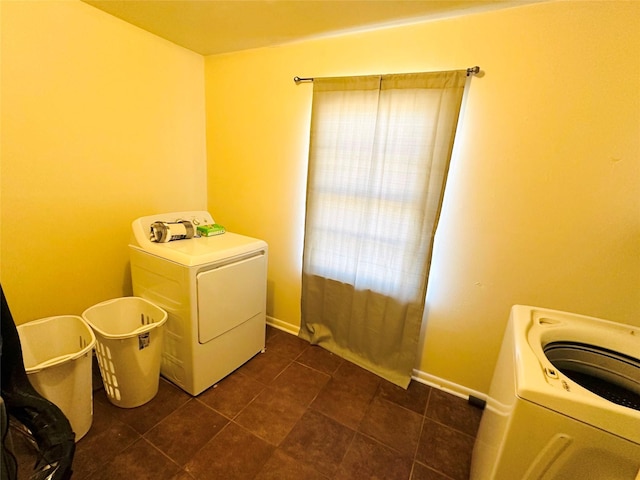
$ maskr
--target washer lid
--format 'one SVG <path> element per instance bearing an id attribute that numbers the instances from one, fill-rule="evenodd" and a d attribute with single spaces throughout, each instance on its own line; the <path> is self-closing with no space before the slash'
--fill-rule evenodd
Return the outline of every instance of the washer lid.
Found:
<path id="1" fill-rule="evenodd" d="M 166 243 L 156 243 L 149 240 L 150 225 L 156 221 L 174 222 L 178 220 L 190 220 L 194 225 L 214 223 L 213 219 L 207 211 L 188 211 L 186 212 L 176 212 L 142 217 L 132 222 L 132 235 L 129 247 L 146 252 L 185 266 L 193 266 L 216 262 L 229 258 L 239 256 L 258 250 L 267 250 L 267 243 L 261 240 L 228 232 L 223 234 L 210 237 L 200 237 L 173 241 Z"/>
<path id="2" fill-rule="evenodd" d="M 511 313 L 512 330 L 515 350 L 516 374 L 516 394 L 521 398 L 606 431 L 640 444 L 640 411 L 617 404 L 600 396 L 584 387 L 564 373 L 548 359 L 544 350 L 546 346 L 558 342 L 568 342 L 594 346 L 637 359 L 640 353 L 640 328 L 570 313 L 525 306 L 513 306 Z"/>
<path id="3" fill-rule="evenodd" d="M 261 240 L 228 232 L 212 237 L 203 237 L 158 244 L 150 243 L 143 248 L 136 245 L 130 244 L 130 248 L 135 248 L 186 266 L 194 266 L 216 262 L 258 250 L 267 250 L 267 243 Z"/>

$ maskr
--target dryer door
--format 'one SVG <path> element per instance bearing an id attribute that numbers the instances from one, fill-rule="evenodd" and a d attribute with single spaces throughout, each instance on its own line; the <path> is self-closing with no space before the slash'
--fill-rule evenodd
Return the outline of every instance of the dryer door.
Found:
<path id="1" fill-rule="evenodd" d="M 233 263 L 223 264 L 220 267 L 197 274 L 198 332 L 199 343 L 203 344 L 221 335 L 264 311 L 266 302 L 266 257 L 263 251 L 256 255 Z"/>

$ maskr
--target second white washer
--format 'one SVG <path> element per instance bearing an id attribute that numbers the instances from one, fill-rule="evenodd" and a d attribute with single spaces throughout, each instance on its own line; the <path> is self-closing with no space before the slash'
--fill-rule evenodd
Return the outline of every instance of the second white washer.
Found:
<path id="1" fill-rule="evenodd" d="M 528 306 L 517 305 L 512 308 L 474 449 L 471 470 L 471 480 L 640 480 L 640 328 L 576 314 Z"/>

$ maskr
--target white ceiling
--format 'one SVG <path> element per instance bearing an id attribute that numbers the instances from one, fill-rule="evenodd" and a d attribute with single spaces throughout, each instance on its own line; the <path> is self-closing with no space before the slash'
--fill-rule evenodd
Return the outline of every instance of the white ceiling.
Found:
<path id="1" fill-rule="evenodd" d="M 141 28 L 203 55 L 217 54 L 282 44 L 305 39 L 424 20 L 531 3 L 541 0 L 82 0 L 89 4 Z"/>

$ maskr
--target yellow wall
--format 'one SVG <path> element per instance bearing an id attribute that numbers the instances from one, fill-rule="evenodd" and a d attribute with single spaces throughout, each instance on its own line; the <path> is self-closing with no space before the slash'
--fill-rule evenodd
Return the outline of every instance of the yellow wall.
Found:
<path id="1" fill-rule="evenodd" d="M 196 55 L 75 0 L 55 2 L 1 2 L 0 278 L 18 323 L 50 315 L 77 314 L 99 301 L 131 293 L 127 246 L 130 220 L 154 212 L 208 207 L 218 222 L 237 232 L 266 239 L 270 246 L 268 314 L 277 322 L 299 326 L 300 273 L 309 124 L 312 85 L 292 83 L 293 76 L 325 76 L 439 70 L 480 65 L 486 74 L 472 81 L 459 134 L 434 255 L 419 370 L 478 391 L 486 391 L 511 304 L 524 303 L 567 310 L 640 325 L 640 68 L 640 2 L 554 2 L 440 21 L 206 58 Z"/>
<path id="2" fill-rule="evenodd" d="M 486 393 L 511 305 L 519 303 L 566 310 L 640 325 L 640 22 L 640 2 L 590 2 L 572 1 L 532 5 L 434 22 L 205 58 L 206 75 L 209 208 L 217 221 L 238 232 L 264 238 L 270 246 L 268 315 L 281 322 L 299 326 L 300 275 L 309 123 L 312 85 L 292 83 L 293 76 L 330 76 L 458 69 L 480 64 L 485 75 L 472 80 L 459 133 L 434 254 L 419 371 Z"/>
<path id="3" fill-rule="evenodd" d="M 21 2 L 2 1 L 1 34 L 1 258 L 1 281 L 17 324 L 51 315 L 77 314 L 101 300 L 132 294 L 127 249 L 131 221 L 140 216 L 165 211 L 206 208 L 206 165 L 203 57 L 138 29 L 77 0 Z"/>

